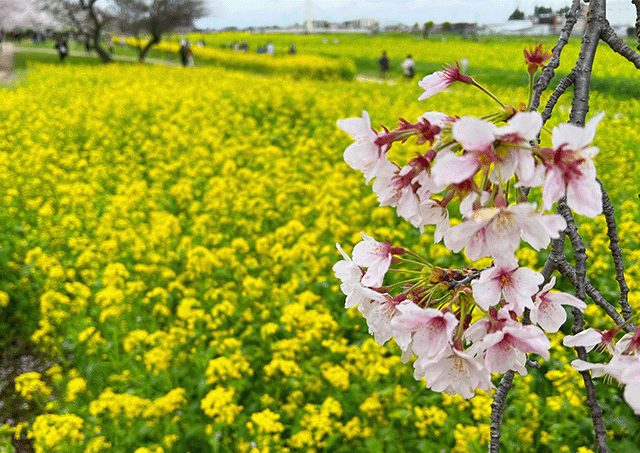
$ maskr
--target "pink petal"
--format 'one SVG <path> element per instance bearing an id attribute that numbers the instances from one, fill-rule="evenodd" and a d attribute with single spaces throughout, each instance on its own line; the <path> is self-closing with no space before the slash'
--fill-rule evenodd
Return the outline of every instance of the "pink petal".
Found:
<path id="1" fill-rule="evenodd" d="M 496 267 L 482 271 L 478 280 L 474 280 L 471 284 L 474 298 L 476 302 L 483 310 L 487 310 L 492 306 L 497 305 L 500 301 L 501 292 L 500 281 L 495 279 L 495 275 L 500 273 L 501 269 Z"/>
<path id="2" fill-rule="evenodd" d="M 594 349 L 602 340 L 602 333 L 592 328 L 590 328 L 577 334 L 572 336 L 567 336 L 563 338 L 563 345 L 568 347 L 572 347 L 581 346 L 586 348 L 588 353 L 589 352 Z"/>
<path id="3" fill-rule="evenodd" d="M 561 305 L 553 303 L 549 303 L 543 301 L 531 311 L 531 321 L 539 325 L 543 329 L 548 332 L 557 332 L 562 325 L 566 320 L 566 314 L 565 310 Z"/>
<path id="4" fill-rule="evenodd" d="M 595 175 L 593 179 L 582 178 L 578 180 L 573 180 L 568 184 L 567 191 L 567 203 L 569 207 L 577 213 L 583 215 L 593 218 L 601 214 L 603 209 L 602 200 L 602 193 L 600 185 L 596 182 Z"/>
<path id="5" fill-rule="evenodd" d="M 553 166 L 548 172 L 543 185 L 543 209 L 547 210 L 551 209 L 552 205 L 565 194 L 565 182 L 560 170 Z"/>
<path id="6" fill-rule="evenodd" d="M 624 392 L 624 398 L 627 403 L 633 410 L 636 415 L 640 415 L 640 382 L 634 382 L 626 385 Z"/>
<path id="7" fill-rule="evenodd" d="M 484 152 L 491 151 L 494 142 L 496 138 L 495 134 L 497 129 L 495 125 L 486 121 L 473 117 L 462 117 L 453 124 L 452 129 L 452 138 L 456 141 L 467 151 L 480 152 Z"/>
<path id="8" fill-rule="evenodd" d="M 445 71 L 438 71 L 425 77 L 417 84 L 426 91 L 417 99 L 420 101 L 428 98 L 436 94 L 451 85 L 452 81 L 449 81 L 445 76 Z"/>
<path id="9" fill-rule="evenodd" d="M 480 168 L 477 157 L 473 154 L 469 153 L 459 156 L 448 150 L 441 150 L 438 154 L 436 159 L 431 169 L 433 179 L 438 186 L 446 186 L 450 184 L 455 184 L 460 183 L 472 177 Z"/>

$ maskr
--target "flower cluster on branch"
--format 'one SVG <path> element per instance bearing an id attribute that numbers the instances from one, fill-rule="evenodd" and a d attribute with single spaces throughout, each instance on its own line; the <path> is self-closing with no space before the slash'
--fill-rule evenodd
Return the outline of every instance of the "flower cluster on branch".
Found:
<path id="1" fill-rule="evenodd" d="M 525 376 L 529 353 L 549 359 L 550 342 L 545 332 L 557 332 L 567 319 L 564 305 L 582 311 L 588 305 L 572 295 L 553 291 L 555 276 L 547 282 L 542 274 L 519 266 L 515 253 L 523 240 L 536 250 L 547 248 L 552 239 L 562 238 L 568 223 L 562 215 L 548 212 L 562 199 L 576 213 L 593 218 L 603 212 L 603 193 L 596 176 L 594 161 L 599 149 L 592 145 L 598 125 L 605 113 L 595 114 L 583 128 L 570 124 L 561 124 L 550 131 L 544 128 L 541 115 L 520 103 L 518 109 L 504 103 L 469 76 L 463 74 L 456 63 L 424 78 L 418 85 L 425 90 L 418 100 L 428 99 L 457 81 L 480 89 L 501 105 L 499 110 L 477 117 L 427 111 L 414 124 L 401 117 L 395 129 L 373 130 L 369 114 L 364 110 L 362 117 L 339 120 L 337 125 L 355 141 L 343 153 L 349 167 L 361 171 L 382 205 L 396 208 L 397 214 L 424 233 L 426 225 L 435 225 L 434 238 L 454 253 L 464 250 L 471 261 L 490 256 L 493 266 L 483 269 L 442 269 L 431 264 L 412 251 L 362 234 L 363 241 L 355 245 L 352 259 L 337 245 L 343 259 L 335 264 L 334 271 L 347 298 L 345 308 L 357 307 L 366 319 L 371 334 L 381 346 L 393 337 L 402 350 L 404 363 L 415 355 L 414 378 L 425 379 L 430 390 L 472 398 L 477 388 L 491 392 L 491 373 L 505 373 L 511 369 Z M 640 384 L 640 361 L 635 355 L 640 337 L 628 335 L 609 365 L 595 365 L 579 360 L 573 363 L 576 370 L 593 369 L 615 376 L 632 394 Z M 404 164 L 393 162 L 388 155 L 391 147 L 412 138 L 426 149 Z M 534 73 L 552 56 L 539 46 L 524 52 L 530 79 L 530 103 L 533 92 Z M 565 340 L 567 345 L 586 345 L 585 341 L 604 342 L 590 330 Z M 385 277 L 390 271 L 409 276 L 404 280 L 384 286 Z M 540 133 L 551 134 L 551 147 L 540 146 Z M 627 402 L 640 412 L 640 398 L 629 396 Z M 452 226 L 449 219 L 459 210 L 461 221 Z M 533 193 L 540 194 L 539 200 L 531 200 Z"/>

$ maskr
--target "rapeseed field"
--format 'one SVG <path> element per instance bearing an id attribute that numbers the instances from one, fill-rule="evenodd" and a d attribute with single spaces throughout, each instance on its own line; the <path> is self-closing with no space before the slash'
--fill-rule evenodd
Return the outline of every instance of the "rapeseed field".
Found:
<path id="1" fill-rule="evenodd" d="M 344 311 L 344 299 L 331 269 L 339 255 L 334 243 L 340 242 L 349 254 L 362 233 L 412 247 L 442 266 L 472 264 L 433 242 L 432 229 L 422 235 L 388 208 L 378 208 L 376 198 L 342 159 L 342 152 L 351 140 L 336 127 L 336 119 L 360 116 L 363 109 L 370 110 L 373 124 L 393 124 L 401 115 L 412 121 L 426 111 L 478 113 L 489 108 L 489 99 L 464 87 L 455 87 L 432 100 L 416 102 L 421 90 L 416 84 L 380 85 L 338 81 L 321 83 L 282 76 L 266 77 L 214 68 L 177 68 L 111 65 L 104 67 L 33 65 L 27 81 L 0 92 L 0 217 L 3 221 L 0 255 L 0 315 L 3 329 L 27 334 L 52 364 L 44 373 L 25 373 L 15 380 L 15 390 L 34 412 L 31 420 L 1 431 L 32 438 L 37 453 L 54 452 L 340 452 L 487 451 L 491 397 L 483 392 L 470 400 L 433 393 L 413 379 L 411 364 L 402 364 L 397 346 L 380 347 L 369 335 L 358 310 Z M 557 338 L 552 344 L 552 359 L 514 383 L 501 438 L 507 452 L 588 452 L 595 449 L 580 376 L 568 364 L 574 353 Z M 599 175 L 617 205 L 622 246 L 627 250 L 632 305 L 640 309 L 640 258 L 637 245 L 640 224 L 637 152 L 640 106 L 632 99 L 623 102 L 594 93 L 591 110 L 608 112 L 597 136 Z M 637 452 L 640 422 L 621 401 L 618 389 L 599 382 L 613 447 Z M 589 245 L 589 274 L 615 302 L 615 284 L 604 220 L 577 219 Z M 525 265 L 541 268 L 545 254 L 524 249 L 518 257 Z M 526 88 L 491 87 L 503 99 L 522 100 Z M 592 323 L 604 322 L 592 306 L 585 313 Z M 565 104 L 554 122 L 566 121 L 569 108 Z"/>

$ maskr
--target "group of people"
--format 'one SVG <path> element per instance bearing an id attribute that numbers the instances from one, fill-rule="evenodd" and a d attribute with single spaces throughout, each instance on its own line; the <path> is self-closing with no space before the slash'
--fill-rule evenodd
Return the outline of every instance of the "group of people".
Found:
<path id="1" fill-rule="evenodd" d="M 401 64 L 405 78 L 411 80 L 415 75 L 415 62 L 410 54 L 409 54 Z M 384 79 L 388 71 L 390 63 L 386 51 L 383 51 L 382 56 L 378 60 L 379 65 L 381 74 Z"/>
<path id="2" fill-rule="evenodd" d="M 230 48 L 235 51 L 249 52 L 249 46 L 248 41 L 244 40 L 241 42 L 235 41 L 231 43 L 226 42 L 225 47 Z M 258 46 L 256 50 L 257 54 L 264 54 L 275 55 L 275 46 L 273 42 L 269 41 L 263 46 Z M 288 50 L 288 54 L 293 55 L 297 53 L 297 49 L 295 43 L 291 43 Z"/>

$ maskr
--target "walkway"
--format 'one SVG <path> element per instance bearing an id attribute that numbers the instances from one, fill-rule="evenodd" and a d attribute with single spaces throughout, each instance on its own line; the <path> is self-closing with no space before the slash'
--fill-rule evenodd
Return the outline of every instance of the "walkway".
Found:
<path id="1" fill-rule="evenodd" d="M 14 47 L 14 52 L 32 52 L 52 54 L 58 54 L 57 50 L 52 48 L 32 47 Z M 174 61 L 159 59 L 146 58 L 144 63 L 159 64 L 170 66 L 182 66 L 178 61 Z M 138 62 L 138 57 L 136 56 L 110 55 L 113 60 Z M 83 51 L 69 51 L 70 56 L 89 57 L 100 58 L 93 52 L 88 55 Z"/>

